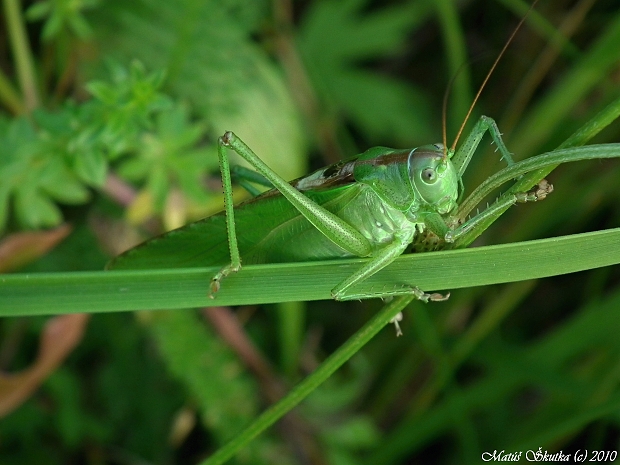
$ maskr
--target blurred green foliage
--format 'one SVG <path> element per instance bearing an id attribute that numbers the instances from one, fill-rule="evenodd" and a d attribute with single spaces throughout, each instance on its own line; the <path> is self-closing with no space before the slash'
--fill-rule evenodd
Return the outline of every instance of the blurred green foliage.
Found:
<path id="1" fill-rule="evenodd" d="M 252 1 L 142 0 L 3 2 L 0 68 L 0 231 L 7 234 L 73 222 L 76 230 L 56 249 L 24 271 L 98 270 L 124 244 L 221 208 L 215 142 L 223 130 L 233 129 L 272 167 L 289 178 L 375 145 L 412 147 L 441 140 L 441 101 L 449 81 L 455 78 L 448 108 L 448 143 L 452 140 L 475 91 L 527 5 L 516 0 L 498 2 L 407 0 L 384 3 L 367 0 Z M 386 329 L 288 418 L 240 454 L 236 463 L 328 463 L 332 464 L 479 463 L 482 451 L 619 449 L 620 366 L 618 269 L 608 268 L 540 281 L 457 291 L 446 304 L 416 305 L 405 315 L 403 339 Z M 247 351 L 266 363 L 262 370 L 250 371 L 236 339 L 191 311 L 93 316 L 81 344 L 26 403 L 0 421 L 0 464 L 197 463 L 248 423 L 259 411 L 311 370 L 369 318 L 381 303 L 320 303 L 308 305 L 307 316 L 288 321 L 277 308 L 240 309 L 241 334 L 253 342 Z M 494 117 L 518 160 L 553 148 L 618 95 L 620 16 L 615 0 L 542 3 L 521 30 L 483 92 L 475 113 Z M 479 243 L 500 243 L 618 226 L 620 217 L 617 162 L 563 166 L 549 177 L 556 191 L 542 203 L 514 207 L 483 236 Z M 0 320 L 0 369 L 13 372 L 28 367 L 34 358 L 44 319 Z M 465 175 L 468 192 L 502 165 L 490 148 L 477 154 Z M 620 125 L 615 122 L 594 141 L 619 141 Z"/>

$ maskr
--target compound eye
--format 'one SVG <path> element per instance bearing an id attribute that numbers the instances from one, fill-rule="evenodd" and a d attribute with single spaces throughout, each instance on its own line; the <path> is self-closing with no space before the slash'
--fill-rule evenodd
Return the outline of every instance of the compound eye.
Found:
<path id="1" fill-rule="evenodd" d="M 425 168 L 421 173 L 421 180 L 427 184 L 432 184 L 436 182 L 437 178 L 437 174 L 434 168 Z"/>

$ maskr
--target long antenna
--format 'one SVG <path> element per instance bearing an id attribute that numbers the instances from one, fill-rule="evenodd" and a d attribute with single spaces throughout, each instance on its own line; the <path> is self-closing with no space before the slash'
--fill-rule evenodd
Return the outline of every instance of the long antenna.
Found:
<path id="1" fill-rule="evenodd" d="M 451 151 L 455 150 L 457 143 L 472 112 L 482 92 L 494 70 L 518 31 L 529 14 L 537 4 L 538 0 L 534 0 L 526 13 L 522 18 L 512 33 L 492 65 L 471 104 L 463 122 L 460 127 L 455 139 L 451 147 Z M 443 143 L 445 148 L 447 139 L 446 132 L 446 119 L 447 97 L 447 92 L 444 96 L 443 111 Z"/>
<path id="2" fill-rule="evenodd" d="M 442 104 L 442 141 L 444 149 L 444 157 L 448 156 L 447 155 L 447 109 L 449 96 L 454 82 L 467 62 L 465 62 L 460 65 L 458 69 L 453 75 L 448 84 L 444 93 Z"/>

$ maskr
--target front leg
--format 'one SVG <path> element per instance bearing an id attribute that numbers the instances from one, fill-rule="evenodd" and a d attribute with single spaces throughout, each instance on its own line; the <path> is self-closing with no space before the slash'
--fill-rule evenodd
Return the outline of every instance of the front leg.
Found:
<path id="1" fill-rule="evenodd" d="M 333 298 L 338 301 L 355 300 L 374 298 L 391 298 L 396 296 L 413 295 L 415 298 L 424 302 L 433 301 L 443 301 L 448 299 L 451 294 L 444 295 L 436 293 L 428 294 L 415 286 L 409 285 L 405 285 L 397 289 L 362 292 L 353 293 L 347 292 L 351 287 L 363 281 L 394 261 L 399 256 L 402 254 L 413 238 L 412 232 L 406 234 L 397 234 L 394 241 L 379 251 L 368 263 L 363 266 L 355 273 L 343 281 L 334 288 L 331 293 Z M 400 312 L 389 322 L 394 323 L 397 337 L 403 334 L 401 329 L 399 323 L 404 317 Z"/>
<path id="2" fill-rule="evenodd" d="M 445 296 L 436 293 L 430 294 L 424 292 L 415 286 L 407 285 L 401 287 L 397 289 L 360 292 L 348 292 L 350 288 L 366 279 L 393 262 L 396 258 L 402 254 L 413 238 L 413 232 L 406 232 L 396 233 L 394 240 L 383 248 L 376 252 L 370 261 L 363 266 L 355 273 L 343 281 L 334 288 L 331 293 L 334 299 L 340 301 L 391 297 L 405 295 L 414 295 L 417 299 L 425 302 L 446 300 L 449 296 Z"/>
<path id="3" fill-rule="evenodd" d="M 488 131 L 508 166 L 514 164 L 511 154 L 506 147 L 502 139 L 498 126 L 492 118 L 485 116 L 481 116 L 473 129 L 452 158 L 453 163 L 457 169 L 459 179 L 461 179 L 474 153 L 486 132 Z"/>
<path id="4" fill-rule="evenodd" d="M 453 230 L 447 232 L 444 237 L 446 242 L 452 243 L 479 226 L 486 223 L 489 218 L 498 217 L 511 206 L 517 203 L 522 203 L 533 202 L 545 199 L 553 190 L 553 185 L 549 183 L 546 179 L 543 179 L 535 188 L 527 192 L 521 192 L 514 194 L 504 196 L 485 210 L 470 219 Z"/>

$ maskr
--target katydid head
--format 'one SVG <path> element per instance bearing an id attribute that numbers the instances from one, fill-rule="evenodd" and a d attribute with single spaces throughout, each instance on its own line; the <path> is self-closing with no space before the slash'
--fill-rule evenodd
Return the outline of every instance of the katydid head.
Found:
<path id="1" fill-rule="evenodd" d="M 457 205 L 458 191 L 458 177 L 456 169 L 450 158 L 444 156 L 444 147 L 440 144 L 433 144 L 420 147 L 411 152 L 408 162 L 409 168 L 409 174 L 414 187 L 421 199 L 435 211 L 440 214 L 448 213 Z"/>

